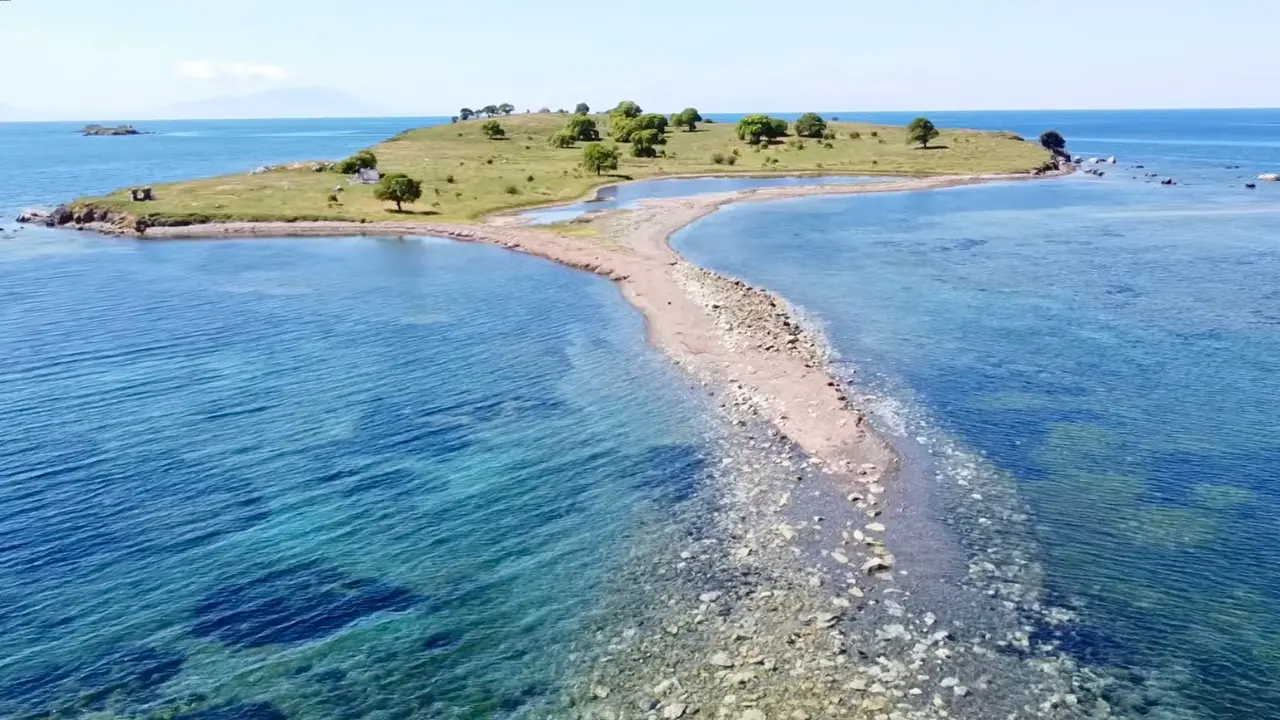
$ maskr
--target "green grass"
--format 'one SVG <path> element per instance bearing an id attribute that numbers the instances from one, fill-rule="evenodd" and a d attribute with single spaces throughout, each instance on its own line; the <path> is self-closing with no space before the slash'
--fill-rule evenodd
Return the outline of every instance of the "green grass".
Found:
<path id="1" fill-rule="evenodd" d="M 571 149 L 550 148 L 548 137 L 565 124 L 567 116 L 542 114 L 500 117 L 507 139 L 490 141 L 482 134 L 479 120 L 412 130 L 373 147 L 382 172 L 403 172 L 423 182 L 423 198 L 396 214 L 391 204 L 375 201 L 371 186 L 349 185 L 344 175 L 300 169 L 278 170 L 259 175 L 241 174 L 154 186 L 156 200 L 143 204 L 131 203 L 123 191 L 75 202 L 152 218 L 154 224 L 182 224 L 224 220 L 424 220 L 473 221 L 495 211 L 578 199 L 594 186 L 616 181 L 686 174 L 790 174 L 794 173 L 924 175 L 1026 172 L 1042 166 L 1050 157 L 1041 147 L 1006 134 L 944 129 L 931 150 L 912 148 L 905 143 L 904 128 L 837 122 L 829 125 L 839 135 L 827 149 L 820 139 L 804 139 L 803 150 L 783 142 L 759 150 L 736 139 L 732 124 L 701 124 L 695 133 L 676 129 L 667 132 L 666 157 L 643 159 L 629 157 L 629 145 L 619 145 L 623 157 L 617 172 L 603 176 L 585 173 L 579 166 L 582 143 Z M 713 154 L 731 155 L 735 149 L 739 153 L 735 166 L 712 163 Z M 326 199 L 335 186 L 341 186 L 340 205 L 330 205 Z M 848 137 L 855 130 L 861 133 L 860 140 Z M 596 117 L 603 131 L 604 118 Z"/>

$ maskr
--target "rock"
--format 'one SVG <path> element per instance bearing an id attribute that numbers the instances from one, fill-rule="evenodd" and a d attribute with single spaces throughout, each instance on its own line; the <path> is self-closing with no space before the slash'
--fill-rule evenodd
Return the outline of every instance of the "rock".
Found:
<path id="1" fill-rule="evenodd" d="M 716 601 L 721 596 L 721 592 L 716 591 L 702 593 L 699 597 L 699 601 L 705 603 L 711 603 Z"/>
<path id="2" fill-rule="evenodd" d="M 260 166 L 251 171 L 250 174 L 255 175 L 267 174 L 271 171 L 270 166 Z"/>
<path id="3" fill-rule="evenodd" d="M 48 219 L 46 224 L 53 226 L 59 226 L 69 224 L 73 219 L 73 214 L 70 209 L 65 206 L 59 206 L 49 213 Z"/>
<path id="4" fill-rule="evenodd" d="M 48 212 L 38 209 L 28 209 L 23 211 L 15 218 L 16 222 L 23 223 L 48 223 L 50 216 Z"/>
<path id="5" fill-rule="evenodd" d="M 1254 183 L 1247 183 L 1243 186 L 1247 189 L 1256 189 L 1257 185 Z"/>
<path id="6" fill-rule="evenodd" d="M 849 564 L 850 560 L 847 555 L 840 550 L 834 550 L 829 554 L 835 561 L 841 564 Z"/>
<path id="7" fill-rule="evenodd" d="M 1276 173 L 1265 173 L 1257 175 L 1256 179 L 1262 181 L 1276 182 L 1280 182 L 1280 174 Z"/>
<path id="8" fill-rule="evenodd" d="M 674 703 L 664 707 L 662 717 L 666 720 L 677 720 L 685 715 L 687 709 L 687 705 L 683 703 Z"/>
<path id="9" fill-rule="evenodd" d="M 1160 185 L 1171 186 L 1176 184 L 1173 178 L 1169 177 L 1164 178 L 1166 179 L 1161 180 Z"/>
<path id="10" fill-rule="evenodd" d="M 710 663 L 720 667 L 734 667 L 734 662 L 725 651 L 717 651 L 710 659 Z"/>
<path id="11" fill-rule="evenodd" d="M 967 695 L 969 691 L 967 687 L 958 685 L 953 688 L 953 692 L 955 696 L 959 697 L 963 697 Z"/>
<path id="12" fill-rule="evenodd" d="M 1107 158 L 1105 162 L 1108 164 L 1112 164 L 1113 165 L 1117 164 L 1117 159 L 1115 156 L 1111 156 Z"/>
<path id="13" fill-rule="evenodd" d="M 869 574 L 873 574 L 893 568 L 893 560 L 891 556 L 877 556 L 869 559 L 861 566 L 861 570 Z"/>
<path id="14" fill-rule="evenodd" d="M 648 712 L 657 708 L 659 704 L 656 699 L 646 697 L 637 701 L 637 707 L 643 712 Z"/>
<path id="15" fill-rule="evenodd" d="M 939 684 L 942 688 L 948 688 L 953 687 L 958 685 L 959 681 L 960 680 L 956 677 L 953 676 L 944 678 Z"/>
<path id="16" fill-rule="evenodd" d="M 591 689 L 592 694 L 595 698 L 602 699 L 608 698 L 611 689 L 606 686 L 600 685 L 594 685 Z"/>
<path id="17" fill-rule="evenodd" d="M 873 523 L 866 525 L 866 529 L 873 532 L 883 533 L 887 530 L 884 525 L 880 523 Z"/>
<path id="18" fill-rule="evenodd" d="M 89 124 L 81 129 L 81 134 L 85 136 L 116 136 L 137 135 L 144 134 L 131 125 L 121 125 L 112 127 L 108 127 L 96 124 Z"/>
<path id="19" fill-rule="evenodd" d="M 755 708 L 744 710 L 739 716 L 739 720 L 767 720 L 767 718 L 763 711 Z"/>

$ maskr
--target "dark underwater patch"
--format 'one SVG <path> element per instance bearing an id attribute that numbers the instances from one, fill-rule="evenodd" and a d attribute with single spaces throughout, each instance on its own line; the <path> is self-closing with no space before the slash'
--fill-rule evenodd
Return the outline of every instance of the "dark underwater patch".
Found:
<path id="1" fill-rule="evenodd" d="M 697 445 L 676 443 L 653 446 L 642 451 L 639 456 L 639 477 L 646 486 L 662 488 L 669 493 L 669 499 L 675 502 L 682 502 L 689 499 L 695 492 L 697 484 L 707 467 L 707 458 Z"/>
<path id="2" fill-rule="evenodd" d="M 234 646 L 250 647 L 301 642 L 325 637 L 365 617 L 381 612 L 407 611 L 423 600 L 408 589 L 380 580 L 354 577 L 333 568 L 310 563 L 271 570 L 222 587 L 206 596 L 194 609 L 193 634 Z"/>
<path id="3" fill-rule="evenodd" d="M 0 679 L 0 717 L 25 717 L 69 710 L 100 710 L 109 697 L 127 706 L 143 703 L 155 699 L 155 689 L 179 674 L 186 657 L 178 652 L 146 646 L 130 646 L 115 649 L 82 660 L 60 664 L 50 664 L 41 668 L 13 674 Z"/>

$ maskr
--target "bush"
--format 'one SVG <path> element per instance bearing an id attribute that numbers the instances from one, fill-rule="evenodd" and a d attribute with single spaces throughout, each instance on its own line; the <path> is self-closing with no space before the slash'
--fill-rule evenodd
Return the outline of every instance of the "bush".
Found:
<path id="1" fill-rule="evenodd" d="M 821 138 L 828 128 L 826 122 L 822 117 L 815 113 L 805 113 L 795 122 L 795 130 L 796 134 L 802 137 L 815 138 Z"/>
<path id="2" fill-rule="evenodd" d="M 520 194 L 520 189 L 516 186 L 512 184 L 509 184 L 504 187 L 504 191 L 506 194 L 515 195 Z"/>
<path id="3" fill-rule="evenodd" d="M 835 145 L 829 141 L 827 141 L 823 143 L 823 147 L 826 149 L 833 149 Z"/>
<path id="4" fill-rule="evenodd" d="M 746 115 L 737 125 L 737 137 L 751 144 L 758 144 L 763 140 L 769 140 L 786 135 L 788 124 L 784 121 L 761 114 Z"/>
<path id="5" fill-rule="evenodd" d="M 558 131 L 552 135 L 549 142 L 552 147 L 561 148 L 569 148 L 573 147 L 577 139 L 568 129 Z"/>
<path id="6" fill-rule="evenodd" d="M 654 130 L 660 134 L 665 132 L 668 124 L 668 120 L 665 116 L 658 114 L 645 114 L 635 118 L 635 122 L 639 130 Z"/>
<path id="7" fill-rule="evenodd" d="M 616 147 L 607 147 L 597 142 L 587 144 L 584 148 L 582 164 L 584 169 L 595 172 L 598 176 L 605 170 L 616 170 L 618 166 L 618 152 Z"/>
<path id="8" fill-rule="evenodd" d="M 376 155 L 372 152 L 368 150 L 361 150 L 349 157 L 333 165 L 334 170 L 342 174 L 353 174 L 363 169 L 376 169 L 378 161 Z"/>
<path id="9" fill-rule="evenodd" d="M 658 157 L 657 146 L 663 142 L 662 136 L 657 130 L 649 129 L 642 129 L 634 132 L 631 137 L 632 145 L 631 152 L 634 157 L 647 158 Z"/>
<path id="10" fill-rule="evenodd" d="M 731 166 L 735 165 L 738 159 L 737 154 L 728 156 L 725 160 L 727 162 L 725 163 Z"/>
<path id="11" fill-rule="evenodd" d="M 723 153 L 716 152 L 711 155 L 711 160 L 713 164 L 720 165 L 725 164 L 726 158 Z"/>
<path id="12" fill-rule="evenodd" d="M 454 184 L 456 182 L 455 180 L 455 176 L 451 174 L 449 174 L 446 178 L 446 182 L 450 184 Z"/>
<path id="13" fill-rule="evenodd" d="M 861 138 L 861 133 L 857 131 L 852 131 L 848 133 L 848 138 L 856 140 Z"/>
<path id="14" fill-rule="evenodd" d="M 531 183 L 535 181 L 535 176 L 531 174 L 526 177 L 527 182 Z"/>
<path id="15" fill-rule="evenodd" d="M 402 173 L 392 173 L 382 177 L 380 181 L 374 190 L 374 197 L 378 200 L 395 202 L 397 212 L 401 211 L 403 202 L 414 203 L 422 196 L 422 187 L 420 182 Z"/>
<path id="16" fill-rule="evenodd" d="M 703 121 L 702 117 L 698 111 L 691 107 L 671 116 L 671 124 L 682 127 L 691 132 L 696 130 L 696 123 Z"/>
<path id="17" fill-rule="evenodd" d="M 608 113 L 614 115 L 626 118 L 634 118 L 640 116 L 643 112 L 639 105 L 631 101 L 622 101 Z"/>
<path id="18" fill-rule="evenodd" d="M 822 134 L 823 139 L 828 141 L 837 139 L 837 133 L 832 130 L 828 130 Z"/>
<path id="19" fill-rule="evenodd" d="M 497 120 L 489 120 L 482 124 L 481 129 L 485 136 L 491 139 L 501 138 L 505 136 L 505 132 Z"/>
<path id="20" fill-rule="evenodd" d="M 599 133 L 596 122 L 591 118 L 584 114 L 574 114 L 566 124 L 565 129 L 575 140 L 594 141 L 599 139 Z"/>
<path id="21" fill-rule="evenodd" d="M 879 137 L 879 135 L 878 131 L 872 131 L 868 134 L 870 134 L 870 136 L 874 138 Z"/>

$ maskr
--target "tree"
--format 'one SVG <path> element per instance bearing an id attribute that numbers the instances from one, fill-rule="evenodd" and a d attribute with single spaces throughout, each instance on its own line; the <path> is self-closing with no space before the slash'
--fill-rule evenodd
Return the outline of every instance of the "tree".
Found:
<path id="1" fill-rule="evenodd" d="M 634 118 L 640 116 L 643 112 L 639 105 L 632 101 L 622 101 L 608 114 L 629 118 Z"/>
<path id="2" fill-rule="evenodd" d="M 590 108 L 588 104 L 579 102 L 575 107 L 574 114 L 586 115 L 590 113 Z"/>
<path id="3" fill-rule="evenodd" d="M 635 118 L 627 118 L 619 115 L 611 116 L 609 130 L 610 135 L 618 142 L 630 142 L 633 134 L 637 131 L 641 129 L 638 124 Z"/>
<path id="4" fill-rule="evenodd" d="M 396 212 L 402 211 L 402 203 L 406 202 L 411 203 L 416 202 L 422 195 L 422 187 L 420 182 L 402 173 L 392 173 L 382 177 L 379 183 L 374 190 L 374 197 L 378 200 L 396 202 Z"/>
<path id="5" fill-rule="evenodd" d="M 512 104 L 508 103 L 504 103 L 496 107 L 497 112 L 508 116 L 514 112 L 515 108 Z"/>
<path id="6" fill-rule="evenodd" d="M 1058 155 L 1064 154 L 1066 145 L 1065 139 L 1057 130 L 1050 130 L 1043 133 L 1040 137 L 1040 142 L 1043 147 Z"/>
<path id="7" fill-rule="evenodd" d="M 696 123 L 702 122 L 703 118 L 696 109 L 691 107 L 672 115 L 670 120 L 672 125 L 683 127 L 689 132 L 696 131 Z"/>
<path id="8" fill-rule="evenodd" d="M 569 129 L 563 129 L 553 134 L 549 141 L 552 147 L 561 148 L 569 148 L 573 147 L 578 138 Z"/>
<path id="9" fill-rule="evenodd" d="M 363 169 L 376 169 L 378 161 L 376 156 L 371 150 L 361 150 L 349 157 L 335 164 L 334 168 L 336 172 L 343 174 L 353 174 Z"/>
<path id="10" fill-rule="evenodd" d="M 543 107 L 538 110 L 538 113 L 543 114 L 550 114 L 551 112 L 550 108 L 548 107 Z"/>
<path id="11" fill-rule="evenodd" d="M 480 111 L 488 117 L 498 114 L 499 110 L 497 105 L 487 105 Z"/>
<path id="12" fill-rule="evenodd" d="M 907 139 L 908 143 L 915 143 L 926 149 L 929 142 L 938 137 L 940 133 L 932 122 L 926 118 L 922 117 L 916 117 L 907 127 Z"/>
<path id="13" fill-rule="evenodd" d="M 498 122 L 495 120 L 489 120 L 481 125 L 482 132 L 490 139 L 497 139 L 505 136 L 505 132 Z"/>
<path id="14" fill-rule="evenodd" d="M 657 156 L 657 145 L 664 143 L 665 140 L 659 131 L 652 129 L 643 129 L 633 132 L 631 139 L 632 145 L 631 152 L 634 157 L 651 158 Z"/>
<path id="15" fill-rule="evenodd" d="M 583 148 L 582 166 L 589 171 L 594 171 L 598 176 L 605 170 L 617 170 L 619 157 L 616 147 L 607 147 L 599 143 L 590 143 Z"/>
<path id="16" fill-rule="evenodd" d="M 822 138 L 827 128 L 826 121 L 819 115 L 815 113 L 804 113 L 795 123 L 795 130 L 796 134 L 802 137 L 815 138 Z"/>
<path id="17" fill-rule="evenodd" d="M 472 109 L 463 107 L 460 111 L 459 114 L 460 119 L 464 121 L 473 118 L 476 114 Z"/>
<path id="18" fill-rule="evenodd" d="M 738 138 L 752 144 L 757 144 L 764 140 L 771 140 L 785 135 L 789 126 L 785 121 L 760 114 L 753 114 L 745 117 L 739 121 L 736 129 Z"/>
<path id="19" fill-rule="evenodd" d="M 599 139 L 599 132 L 595 120 L 584 114 L 574 114 L 567 122 L 565 129 L 575 140 L 594 141 Z"/>
<path id="20" fill-rule="evenodd" d="M 635 118 L 636 128 L 643 130 L 655 130 L 660 134 L 665 132 L 668 124 L 666 116 L 659 114 L 644 114 Z"/>

